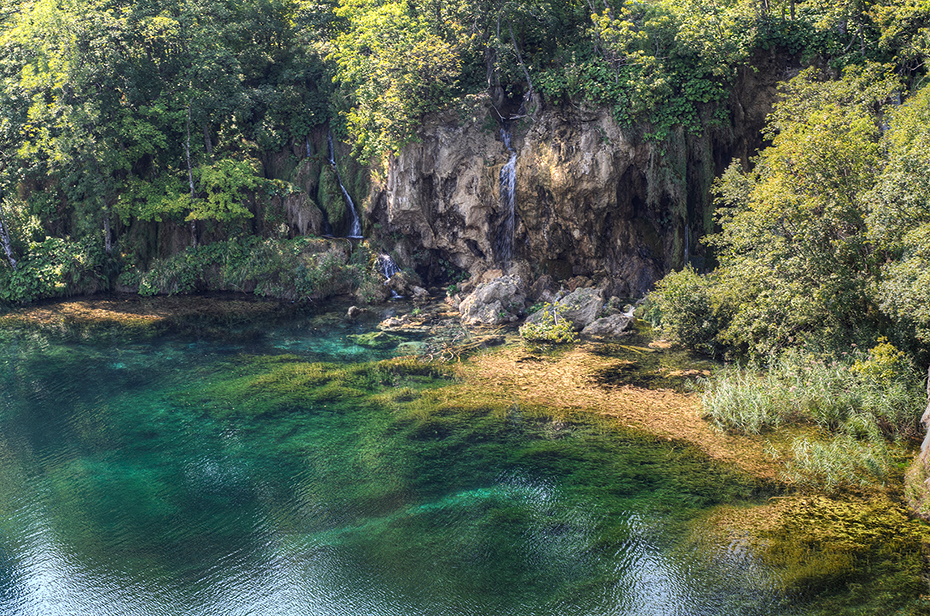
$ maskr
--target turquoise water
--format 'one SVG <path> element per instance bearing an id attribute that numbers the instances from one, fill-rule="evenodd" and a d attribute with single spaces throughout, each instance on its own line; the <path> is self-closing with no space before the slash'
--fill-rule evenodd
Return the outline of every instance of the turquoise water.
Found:
<path id="1" fill-rule="evenodd" d="M 742 542 L 697 546 L 687 531 L 687 520 L 715 504 L 749 498 L 758 487 L 682 448 L 587 424 L 533 418 L 514 408 L 505 413 L 447 409 L 433 416 L 415 404 L 423 391 L 442 385 L 420 375 L 345 363 L 387 357 L 355 345 L 344 336 L 359 328 L 312 327 L 296 322 L 238 341 L 177 338 L 73 344 L 27 334 L 7 336 L 0 354 L 0 614 L 12 616 L 251 615 L 737 615 L 800 613 L 796 599 L 781 592 L 778 578 Z"/>

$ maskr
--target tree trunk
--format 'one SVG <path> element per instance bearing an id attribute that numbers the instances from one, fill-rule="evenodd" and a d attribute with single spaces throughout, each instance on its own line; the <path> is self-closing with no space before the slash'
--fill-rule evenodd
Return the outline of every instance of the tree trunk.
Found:
<path id="1" fill-rule="evenodd" d="M 106 253 L 109 257 L 112 253 L 112 245 L 111 234 L 110 217 L 108 211 L 104 213 L 104 228 L 105 250 Z"/>
<path id="2" fill-rule="evenodd" d="M 212 157 L 213 145 L 211 136 L 209 128 L 209 125 L 205 123 L 203 128 L 204 136 L 204 141 L 207 154 Z"/>

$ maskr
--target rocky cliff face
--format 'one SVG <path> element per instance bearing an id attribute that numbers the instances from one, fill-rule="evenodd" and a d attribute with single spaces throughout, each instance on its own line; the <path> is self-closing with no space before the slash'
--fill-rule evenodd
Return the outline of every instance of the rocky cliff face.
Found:
<path id="1" fill-rule="evenodd" d="M 532 116 L 497 124 L 489 102 L 477 107 L 463 123 L 458 115 L 434 118 L 422 128 L 419 142 L 410 145 L 387 164 L 368 197 L 366 214 L 380 243 L 396 247 L 400 256 L 415 254 L 416 267 L 431 278 L 440 273 L 430 262 L 443 261 L 472 272 L 495 267 L 506 271 L 513 262 L 528 261 L 535 275 L 548 274 L 559 280 L 581 275 L 597 280 L 610 279 L 614 294 L 639 295 L 666 272 L 690 262 L 703 266 L 704 253 L 698 239 L 713 229 L 710 184 L 734 157 L 746 160 L 759 143 L 758 132 L 774 98 L 776 82 L 788 76 L 783 68 L 778 68 L 766 79 L 754 74 L 733 92 L 733 125 L 702 135 L 677 134 L 662 145 L 645 141 L 633 130 L 620 127 L 607 109 L 585 111 L 574 107 L 543 106 Z M 507 184 L 502 175 L 515 153 L 513 231 L 507 229 Z M 512 241 L 512 256 L 501 247 Z"/>
<path id="2" fill-rule="evenodd" d="M 706 185 L 718 170 L 711 158 L 701 158 L 701 148 L 710 139 L 675 137 L 672 151 L 661 152 L 656 144 L 646 143 L 620 128 L 607 110 L 587 112 L 546 107 L 537 114 L 535 121 L 488 128 L 477 121 L 460 124 L 438 120 L 423 129 L 420 142 L 407 147 L 387 168 L 385 180 L 374 185 L 368 218 L 380 223 L 382 235 L 399 234 L 415 246 L 431 250 L 461 268 L 471 270 L 511 265 L 503 246 L 512 241 L 512 260 L 526 260 L 540 273 L 563 279 L 578 275 L 614 280 L 618 292 L 638 295 L 670 268 L 681 266 L 695 255 L 695 239 L 707 230 L 707 206 L 705 190 L 688 190 L 691 184 Z M 516 153 L 512 239 L 506 223 L 508 213 L 506 177 L 501 174 L 512 155 L 505 142 L 504 131 L 510 131 L 512 151 Z"/>

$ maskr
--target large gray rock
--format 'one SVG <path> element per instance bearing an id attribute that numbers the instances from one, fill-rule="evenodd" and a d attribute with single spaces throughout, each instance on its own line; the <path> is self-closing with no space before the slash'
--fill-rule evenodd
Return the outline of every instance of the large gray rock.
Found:
<path id="1" fill-rule="evenodd" d="M 403 297 L 411 297 L 414 293 L 414 289 L 421 285 L 421 281 L 417 275 L 404 271 L 398 271 L 385 283 L 388 289 Z"/>
<path id="2" fill-rule="evenodd" d="M 564 297 L 557 302 L 564 308 L 563 316 L 573 322 L 575 331 L 581 331 L 596 320 L 604 304 L 602 290 L 594 288 L 584 287 L 586 288 L 578 288 Z"/>
<path id="3" fill-rule="evenodd" d="M 587 326 L 581 331 L 582 336 L 598 338 L 609 338 L 618 337 L 626 333 L 634 319 L 631 315 L 618 313 L 598 319 Z"/>
<path id="4" fill-rule="evenodd" d="M 512 276 L 503 276 L 494 280 L 480 284 L 473 292 L 463 299 L 459 306 L 462 321 L 467 324 L 474 324 L 497 325 L 515 321 L 523 314 L 525 307 L 525 297 L 520 289 L 519 280 Z"/>

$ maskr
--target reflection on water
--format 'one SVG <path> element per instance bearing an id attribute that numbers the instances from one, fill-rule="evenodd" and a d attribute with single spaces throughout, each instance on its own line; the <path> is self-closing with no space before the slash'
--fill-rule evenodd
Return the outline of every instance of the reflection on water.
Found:
<path id="1" fill-rule="evenodd" d="M 711 506 L 730 488 L 692 486 L 694 469 L 671 465 L 672 456 L 656 444 L 618 437 L 582 424 L 555 435 L 540 422 L 525 418 L 484 417 L 427 430 L 422 422 L 357 396 L 317 402 L 273 416 L 218 415 L 194 403 L 190 392 L 214 392 L 235 379 L 237 395 L 263 397 L 261 370 L 242 359 L 287 351 L 315 361 L 343 359 L 362 354 L 339 330 L 329 337 L 293 324 L 240 346 L 178 339 L 120 346 L 66 345 L 20 337 L 0 350 L 0 613 L 11 616 L 312 615 L 690 615 L 795 613 L 773 575 L 739 542 L 696 550 L 682 543 L 681 517 L 674 504 Z M 240 380 L 252 370 L 260 375 L 246 387 Z"/>

